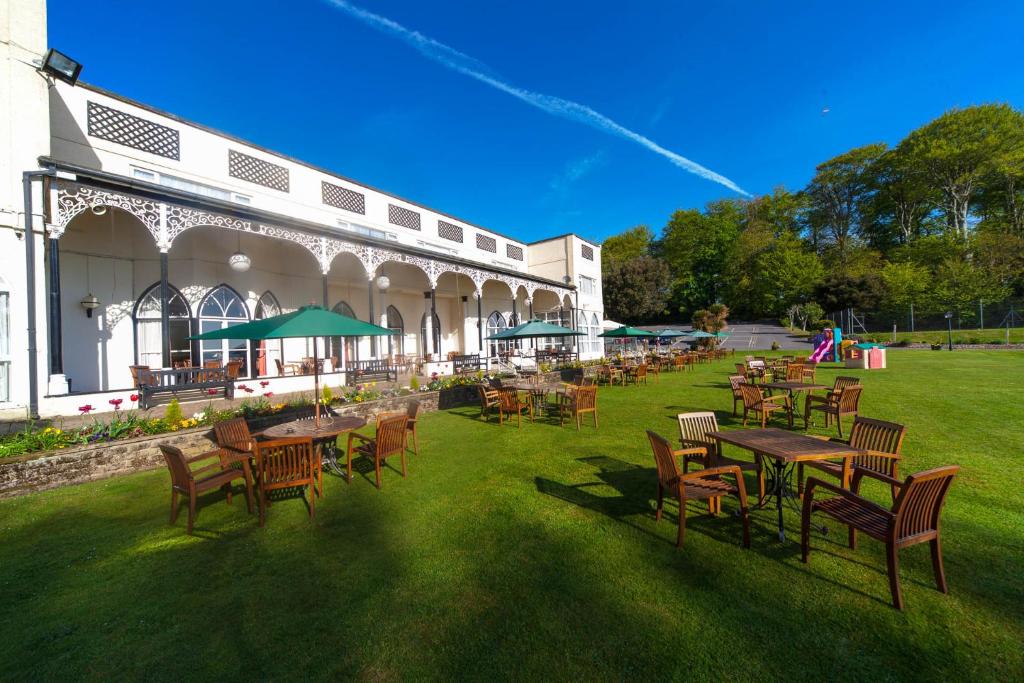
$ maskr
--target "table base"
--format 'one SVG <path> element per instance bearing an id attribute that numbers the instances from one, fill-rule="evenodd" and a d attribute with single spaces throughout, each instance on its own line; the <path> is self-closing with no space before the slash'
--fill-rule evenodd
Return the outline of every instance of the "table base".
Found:
<path id="1" fill-rule="evenodd" d="M 787 505 L 802 518 L 802 506 L 799 493 L 792 485 L 792 481 L 797 468 L 797 462 L 787 462 L 764 456 L 757 456 L 765 460 L 771 460 L 771 467 L 763 466 L 766 476 L 765 494 L 759 500 L 755 507 L 762 510 L 774 496 L 777 513 L 778 537 L 780 542 L 786 542 L 783 518 L 783 504 Z M 828 529 L 823 525 L 815 525 L 815 529 L 823 534 L 828 534 Z"/>

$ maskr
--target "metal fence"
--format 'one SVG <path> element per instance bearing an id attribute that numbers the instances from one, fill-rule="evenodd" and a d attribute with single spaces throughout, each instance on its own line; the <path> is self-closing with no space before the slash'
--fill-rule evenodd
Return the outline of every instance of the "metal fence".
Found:
<path id="1" fill-rule="evenodd" d="M 830 313 L 828 317 L 842 328 L 853 333 L 876 333 L 946 331 L 950 325 L 955 332 L 966 332 L 970 330 L 1016 328 L 1024 327 L 1024 299 L 1014 299 L 994 304 L 977 303 L 960 309 L 940 310 L 931 309 L 919 310 L 909 307 L 903 310 L 887 311 L 859 311 L 851 309 Z M 952 314 L 947 322 L 947 313 Z"/>

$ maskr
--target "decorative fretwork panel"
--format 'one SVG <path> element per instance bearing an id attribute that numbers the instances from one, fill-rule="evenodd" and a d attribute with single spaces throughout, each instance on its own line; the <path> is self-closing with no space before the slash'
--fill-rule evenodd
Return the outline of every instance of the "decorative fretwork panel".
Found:
<path id="1" fill-rule="evenodd" d="M 524 253 L 522 247 L 508 243 L 506 245 L 506 253 L 507 257 L 515 260 L 522 261 L 524 260 Z"/>
<path id="2" fill-rule="evenodd" d="M 389 204 L 388 211 L 389 219 L 389 223 L 417 231 L 421 230 L 421 218 L 419 213 L 393 204 Z"/>
<path id="3" fill-rule="evenodd" d="M 229 150 L 229 176 L 284 192 L 289 192 L 290 183 L 289 178 L 289 169 L 237 151 Z"/>
<path id="4" fill-rule="evenodd" d="M 89 136 L 99 138 L 156 155 L 176 160 L 180 160 L 180 146 L 179 131 L 119 110 L 89 101 L 87 105 L 87 131 Z"/>
<path id="5" fill-rule="evenodd" d="M 594 261 L 594 252 L 592 247 L 584 244 L 585 245 L 581 245 L 581 253 L 583 258 L 589 260 Z"/>
<path id="6" fill-rule="evenodd" d="M 322 203 L 356 213 L 365 214 L 365 195 L 324 181 L 322 181 Z"/>
<path id="7" fill-rule="evenodd" d="M 438 224 L 438 233 L 441 238 L 455 242 L 463 243 L 464 239 L 463 231 L 462 227 L 439 219 Z"/>
<path id="8" fill-rule="evenodd" d="M 478 233 L 476 235 L 476 247 L 481 250 L 496 253 L 496 242 L 495 238 Z"/>

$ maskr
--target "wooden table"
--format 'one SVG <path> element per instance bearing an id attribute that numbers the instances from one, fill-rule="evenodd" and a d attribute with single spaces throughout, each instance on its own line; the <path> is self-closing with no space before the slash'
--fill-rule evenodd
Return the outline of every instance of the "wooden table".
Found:
<path id="1" fill-rule="evenodd" d="M 832 387 L 825 385 L 799 382 L 795 381 L 775 381 L 777 382 L 763 383 L 759 386 L 765 389 L 774 389 L 787 392 L 789 407 L 789 426 L 793 428 L 793 416 L 795 407 L 794 402 L 794 394 L 803 391 L 828 390 Z"/>
<path id="2" fill-rule="evenodd" d="M 540 415 L 543 409 L 545 396 L 552 391 L 556 392 L 564 386 L 559 382 L 543 382 L 539 383 L 525 382 L 504 382 L 503 386 L 511 387 L 517 390 L 529 393 L 533 404 L 535 414 Z"/>
<path id="3" fill-rule="evenodd" d="M 315 465 L 319 488 L 318 495 L 323 496 L 322 462 L 324 458 L 323 445 L 328 442 L 334 443 L 339 435 L 364 427 L 367 423 L 366 418 L 355 416 L 343 416 L 321 415 L 319 428 L 312 417 L 282 423 L 263 430 L 262 436 L 269 439 L 292 438 L 311 438 L 315 444 L 316 452 Z M 342 470 L 337 463 L 337 453 L 335 448 L 329 448 L 326 458 L 329 466 L 336 474 L 341 474 Z"/>
<path id="4" fill-rule="evenodd" d="M 751 451 L 756 455 L 771 459 L 773 467 L 769 472 L 769 485 L 764 499 L 758 501 L 758 507 L 763 507 L 768 498 L 774 495 L 777 507 L 779 540 L 785 541 L 783 522 L 783 500 L 799 498 L 792 490 L 791 482 L 797 463 L 840 458 L 850 458 L 863 454 L 862 450 L 851 447 L 843 443 L 830 441 L 776 428 L 766 428 L 711 432 L 706 435 L 722 444 L 727 443 Z"/>

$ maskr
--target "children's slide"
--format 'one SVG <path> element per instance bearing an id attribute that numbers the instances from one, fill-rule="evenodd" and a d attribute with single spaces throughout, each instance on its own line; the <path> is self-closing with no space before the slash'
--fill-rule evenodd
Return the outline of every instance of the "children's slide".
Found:
<path id="1" fill-rule="evenodd" d="M 822 362 L 825 358 L 829 356 L 833 346 L 833 340 L 830 338 L 825 338 L 818 344 L 813 353 L 809 358 L 809 362 L 816 363 Z"/>

